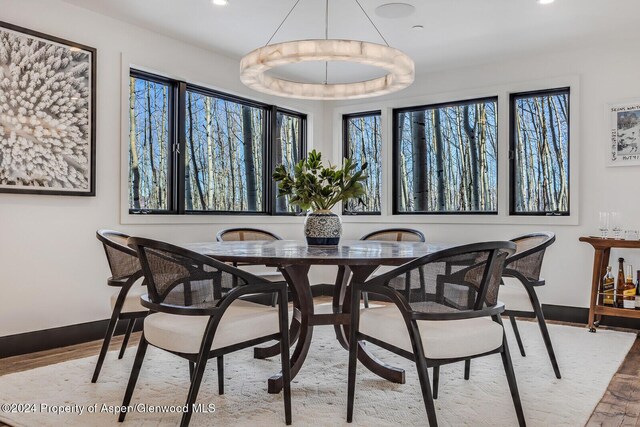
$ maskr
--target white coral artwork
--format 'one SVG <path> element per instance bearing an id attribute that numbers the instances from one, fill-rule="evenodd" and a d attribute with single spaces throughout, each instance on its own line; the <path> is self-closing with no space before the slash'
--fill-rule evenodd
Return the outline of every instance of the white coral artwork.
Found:
<path id="1" fill-rule="evenodd" d="M 95 51 L 86 50 L 28 34 L 0 27 L 0 191 L 49 192 L 58 194 L 73 193 L 91 193 L 94 187 L 92 181 L 93 149 L 92 112 L 92 67 Z"/>

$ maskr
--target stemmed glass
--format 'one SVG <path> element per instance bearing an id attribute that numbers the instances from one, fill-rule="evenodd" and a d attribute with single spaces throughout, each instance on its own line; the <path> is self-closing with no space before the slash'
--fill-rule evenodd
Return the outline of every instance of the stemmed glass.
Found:
<path id="1" fill-rule="evenodd" d="M 613 230 L 615 239 L 620 239 L 621 237 L 622 226 L 621 221 L 621 214 L 618 212 L 611 212 L 611 218 L 610 218 L 612 230 Z"/>
<path id="2" fill-rule="evenodd" d="M 605 239 L 608 237 L 609 225 L 610 217 L 609 212 L 599 212 L 599 229 L 601 233 L 601 238 Z"/>

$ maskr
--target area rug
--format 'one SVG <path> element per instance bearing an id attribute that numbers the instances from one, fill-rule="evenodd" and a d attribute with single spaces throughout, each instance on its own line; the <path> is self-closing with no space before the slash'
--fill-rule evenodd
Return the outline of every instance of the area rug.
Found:
<path id="1" fill-rule="evenodd" d="M 507 321 L 507 332 L 525 416 L 529 426 L 583 426 L 604 393 L 611 379 L 636 338 L 635 334 L 603 330 L 591 335 L 585 328 L 556 325 L 548 325 L 563 377 L 559 381 L 554 375 L 536 323 L 519 321 L 521 335 L 526 345 L 527 357 L 520 356 Z M 117 360 L 115 352 L 109 353 L 97 385 L 89 382 L 97 357 L 75 360 L 0 377 L 0 420 L 14 426 L 173 426 L 179 424 L 180 414 L 173 412 L 131 412 L 123 424 L 118 424 L 112 408 L 121 404 L 135 350 L 130 348 L 123 360 Z M 198 400 L 205 412 L 193 414 L 191 426 L 284 426 L 283 396 L 266 394 L 266 379 L 279 370 L 279 359 L 254 360 L 250 349 L 225 357 L 226 388 L 223 397 L 217 394 L 215 361 L 208 366 Z M 517 422 L 500 357 L 496 355 L 473 361 L 470 381 L 463 380 L 463 363 L 441 368 L 439 397 L 436 402 L 438 422 L 443 426 L 515 426 Z M 303 368 L 292 384 L 293 424 L 299 426 L 345 426 L 348 354 L 335 340 L 333 327 L 315 327 L 310 353 Z M 381 349 L 374 349 L 382 360 L 405 369 L 407 382 L 403 385 L 387 382 L 360 366 L 358 370 L 354 419 L 354 426 L 428 425 L 414 365 Z M 146 411 L 152 406 L 166 405 L 180 406 L 184 404 L 188 387 L 188 367 L 186 361 L 150 347 L 132 401 Z M 29 404 L 30 413 L 7 413 L 5 404 Z M 63 407 L 70 412 L 56 413 Z"/>

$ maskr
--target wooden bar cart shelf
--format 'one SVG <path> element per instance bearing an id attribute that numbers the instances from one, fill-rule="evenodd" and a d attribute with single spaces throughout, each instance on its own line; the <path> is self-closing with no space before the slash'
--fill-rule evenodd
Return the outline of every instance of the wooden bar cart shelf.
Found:
<path id="1" fill-rule="evenodd" d="M 600 283 L 606 271 L 606 267 L 609 265 L 610 253 L 611 248 L 640 249 L 640 240 L 626 240 L 620 239 L 602 238 L 591 236 L 580 237 L 579 241 L 591 244 L 595 250 L 590 303 L 588 325 L 590 332 L 596 332 L 596 328 L 599 324 L 602 315 L 632 318 L 640 318 L 640 310 L 636 310 L 612 307 L 603 305 L 603 295 L 600 291 Z"/>

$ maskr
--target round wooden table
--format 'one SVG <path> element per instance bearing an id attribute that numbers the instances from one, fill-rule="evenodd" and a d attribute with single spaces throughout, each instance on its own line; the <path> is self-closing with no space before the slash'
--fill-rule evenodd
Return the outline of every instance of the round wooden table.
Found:
<path id="1" fill-rule="evenodd" d="M 295 377 L 301 368 L 308 353 L 313 333 L 313 327 L 319 325 L 334 325 L 337 340 L 348 350 L 348 326 L 350 322 L 349 305 L 350 294 L 346 290 L 350 277 L 354 280 L 362 282 L 381 265 L 401 265 L 414 259 L 448 248 L 450 246 L 415 242 L 359 241 L 343 241 L 337 246 L 308 246 L 305 242 L 285 240 L 274 241 L 250 241 L 197 243 L 184 245 L 188 249 L 222 261 L 255 264 L 278 267 L 287 281 L 293 296 L 294 313 L 290 329 L 290 345 L 296 345 L 291 357 L 291 378 Z M 315 314 L 308 274 L 311 265 L 335 265 L 339 267 L 333 294 L 333 314 Z M 364 343 L 359 343 L 358 357 L 362 364 L 376 374 L 392 382 L 405 383 L 404 370 L 386 364 L 378 360 L 369 352 Z M 273 357 L 279 353 L 279 343 L 269 347 L 254 349 L 254 357 L 259 358 Z M 282 378 L 280 374 L 269 379 L 268 386 L 269 393 L 278 393 L 282 388 Z"/>

